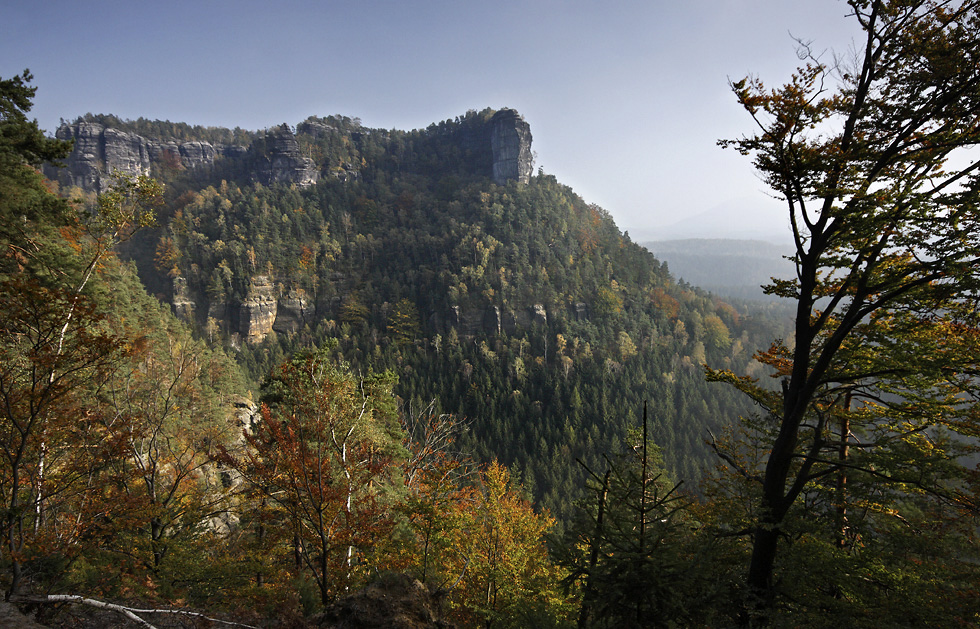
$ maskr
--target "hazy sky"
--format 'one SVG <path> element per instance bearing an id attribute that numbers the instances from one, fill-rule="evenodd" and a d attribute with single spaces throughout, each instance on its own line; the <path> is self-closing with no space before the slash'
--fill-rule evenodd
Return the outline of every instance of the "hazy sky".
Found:
<path id="1" fill-rule="evenodd" d="M 32 113 L 49 133 L 59 122 L 88 112 L 173 120 L 194 124 L 261 129 L 286 122 L 294 125 L 311 115 L 342 114 L 360 118 L 367 127 L 413 129 L 475 109 L 513 107 L 530 123 L 538 165 L 591 202 L 601 205 L 637 240 L 677 234 L 666 226 L 688 219 L 685 235 L 743 235 L 741 231 L 782 230 L 786 220 L 754 175 L 747 159 L 716 147 L 716 140 L 751 131 L 750 121 L 733 100 L 726 81 L 754 73 L 773 85 L 786 79 L 797 64 L 794 37 L 813 41 L 816 50 L 848 50 L 855 32 L 842 0 L 675 0 L 615 1 L 542 0 L 479 2 L 465 0 L 333 1 L 169 0 L 165 2 L 105 2 L 6 0 L 0 7 L 0 78 L 31 68 L 38 91 Z"/>

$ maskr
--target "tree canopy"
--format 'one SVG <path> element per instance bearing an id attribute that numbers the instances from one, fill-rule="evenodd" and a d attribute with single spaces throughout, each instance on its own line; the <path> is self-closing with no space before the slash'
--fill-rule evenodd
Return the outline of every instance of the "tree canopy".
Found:
<path id="1" fill-rule="evenodd" d="M 980 143 L 980 21 L 977 2 L 942 2 L 930 0 L 851 0 L 847 3 L 865 35 L 853 57 L 817 58 L 805 44 L 799 50 L 804 63 L 786 85 L 769 91 L 757 77 L 732 82 L 732 90 L 757 127 L 753 134 L 721 143 L 752 157 L 758 172 L 787 207 L 795 241 L 795 278 L 771 284 L 767 290 L 796 301 L 795 334 L 758 355 L 781 384 L 776 391 L 730 372 L 709 371 L 710 377 L 732 383 L 761 405 L 765 413 L 758 426 L 768 448 L 760 469 L 742 469 L 744 476 L 758 481 L 748 586 L 762 620 L 799 593 L 780 589 L 779 541 L 792 535 L 794 516 L 818 503 L 830 524 L 826 532 L 841 553 L 870 552 L 871 533 L 896 517 L 916 526 L 923 514 L 945 509 L 947 518 L 976 513 L 965 453 L 973 452 L 978 428 L 976 361 L 980 347 L 977 306 L 980 257 L 978 198 L 980 162 L 972 148 Z"/>

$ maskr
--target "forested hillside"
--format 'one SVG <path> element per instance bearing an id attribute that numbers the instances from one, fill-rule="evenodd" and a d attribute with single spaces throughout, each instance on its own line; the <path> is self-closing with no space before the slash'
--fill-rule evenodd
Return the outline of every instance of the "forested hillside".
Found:
<path id="1" fill-rule="evenodd" d="M 541 506 L 565 515 L 583 480 L 577 457 L 592 464 L 619 444 L 649 399 L 654 438 L 675 478 L 697 480 L 707 462 L 707 435 L 747 409 L 730 389 L 704 383 L 703 362 L 751 371 L 751 353 L 779 330 L 705 293 L 676 286 L 661 263 L 619 231 L 609 215 L 544 173 L 498 184 L 491 178 L 490 110 L 409 132 L 366 129 L 346 117 L 312 118 L 299 125 L 294 139 L 301 155 L 313 157 L 320 176 L 312 185 L 254 183 L 254 172 L 217 161 L 209 168 L 170 168 L 155 162 L 154 173 L 167 184 L 168 202 L 157 228 L 145 230 L 123 250 L 137 261 L 144 281 L 212 343 L 230 348 L 256 384 L 292 352 L 336 339 L 343 354 L 356 370 L 393 370 L 399 377 L 395 389 L 406 408 L 421 409 L 434 400 L 436 410 L 467 418 L 470 426 L 462 444 L 481 460 L 498 459 L 519 473 Z M 231 133 L 176 127 L 183 141 L 234 137 Z M 125 126 L 132 131 L 164 130 L 143 121 Z M 163 135 L 151 139 L 163 142 L 176 137 Z"/>
<path id="2" fill-rule="evenodd" d="M 801 42 L 801 67 L 779 88 L 752 76 L 729 85 L 754 131 L 719 143 L 748 157 L 785 210 L 792 235 L 791 272 L 766 287 L 793 309 L 788 327 L 673 278 L 665 265 L 619 230 L 609 215 L 533 165 L 530 125 L 513 110 L 474 112 L 412 132 L 364 128 L 358 120 L 336 115 L 252 132 L 86 114 L 47 138 L 27 116 L 35 90 L 29 72 L 0 82 L 0 575 L 6 600 L 51 626 L 102 627 L 121 619 L 143 626 L 233 625 L 253 627 L 629 627 L 968 627 L 980 620 L 980 389 L 980 239 L 980 64 L 980 5 L 977 1 L 848 0 L 851 17 L 865 38 L 852 68 L 835 56 L 831 66 Z"/>

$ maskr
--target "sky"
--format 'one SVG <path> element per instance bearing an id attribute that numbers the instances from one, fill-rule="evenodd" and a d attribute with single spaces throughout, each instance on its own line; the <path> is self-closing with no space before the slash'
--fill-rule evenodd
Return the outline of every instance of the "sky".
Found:
<path id="1" fill-rule="evenodd" d="M 816 52 L 847 52 L 857 33 L 843 0 L 498 0 L 490 3 L 467 0 L 276 0 L 109 1 L 5 0 L 0 6 L 0 77 L 6 78 L 30 68 L 38 89 L 31 114 L 49 134 L 60 122 L 89 112 L 255 130 L 335 113 L 360 118 L 366 127 L 409 130 L 487 107 L 517 109 L 531 126 L 536 164 L 590 202 L 603 206 L 636 241 L 683 237 L 763 237 L 774 241 L 788 234 L 784 213 L 753 172 L 749 159 L 715 145 L 718 139 L 752 133 L 751 121 L 735 102 L 728 81 L 754 74 L 773 86 L 785 82 L 798 64 L 796 39 L 809 41 Z"/>

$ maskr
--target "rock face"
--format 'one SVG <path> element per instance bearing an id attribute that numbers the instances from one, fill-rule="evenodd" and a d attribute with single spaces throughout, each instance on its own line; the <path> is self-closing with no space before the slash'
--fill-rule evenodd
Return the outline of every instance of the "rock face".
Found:
<path id="1" fill-rule="evenodd" d="M 77 186 L 90 191 L 99 191 L 102 176 L 105 172 L 104 126 L 94 123 L 79 123 L 71 127 L 64 125 L 57 130 L 56 137 L 62 140 L 74 140 L 74 147 L 66 162 L 67 168 L 62 170 L 45 167 L 45 174 L 50 178 L 55 178 L 68 185 Z"/>
<path id="2" fill-rule="evenodd" d="M 533 304 L 530 309 L 531 319 L 534 324 L 547 325 L 547 312 L 543 304 Z"/>
<path id="3" fill-rule="evenodd" d="M 284 297 L 279 300 L 273 328 L 277 333 L 293 334 L 300 330 L 305 323 L 313 317 L 313 308 L 304 290 L 298 290 L 290 290 Z"/>
<path id="4" fill-rule="evenodd" d="M 273 326 L 276 320 L 278 306 L 274 293 L 273 281 L 267 276 L 257 276 L 252 278 L 248 293 L 240 308 L 239 325 L 239 332 L 248 344 L 259 344 L 273 330 Z"/>
<path id="5" fill-rule="evenodd" d="M 187 322 L 193 322 L 196 304 L 192 299 L 184 277 L 175 277 L 173 281 L 173 305 L 174 313 L 180 318 Z"/>
<path id="6" fill-rule="evenodd" d="M 483 319 L 483 328 L 484 332 L 494 335 L 499 335 L 502 329 L 502 322 L 501 311 L 498 306 L 491 306 L 485 311 Z"/>
<path id="7" fill-rule="evenodd" d="M 130 175 L 154 174 L 154 169 L 190 169 L 213 168 L 221 161 L 222 171 L 245 180 L 268 185 L 279 183 L 295 184 L 303 187 L 315 184 L 321 177 L 319 166 L 310 158 L 303 155 L 294 133 L 286 123 L 258 135 L 249 147 L 193 141 L 156 140 L 93 122 L 63 123 L 55 135 L 61 140 L 74 140 L 75 144 L 64 169 L 46 166 L 44 174 L 65 186 L 77 186 L 87 191 L 102 192 L 110 186 L 112 173 L 117 170 Z M 458 132 L 456 139 L 466 158 L 469 169 L 477 174 L 491 176 L 494 182 L 501 185 L 512 180 L 527 184 L 533 171 L 532 137 L 529 125 L 516 110 L 505 108 L 495 113 L 487 123 L 471 125 Z M 299 132 L 316 138 L 341 132 L 325 123 L 308 121 L 298 125 Z M 343 181 L 359 179 L 359 166 L 349 161 L 324 172 Z M 355 133 L 350 136 L 356 141 L 360 134 Z"/>
<path id="8" fill-rule="evenodd" d="M 490 121 L 491 129 L 491 148 L 493 156 L 493 179 L 495 183 L 502 184 L 509 180 L 515 180 L 527 184 L 532 174 L 533 160 L 531 149 L 532 136 L 529 125 L 516 110 L 506 108 L 497 112 Z"/>
<path id="9" fill-rule="evenodd" d="M 264 139 L 263 155 L 256 155 L 256 166 L 253 176 L 256 180 L 265 185 L 276 183 L 295 183 L 301 186 L 313 185 L 318 179 L 319 173 L 313 160 L 301 155 L 297 140 L 288 125 L 284 123 L 279 127 L 268 131 Z"/>
<path id="10" fill-rule="evenodd" d="M 139 135 L 104 126 L 97 123 L 79 122 L 74 124 L 64 124 L 56 131 L 56 137 L 63 140 L 74 140 L 75 146 L 66 161 L 66 168 L 44 167 L 45 175 L 66 186 L 77 186 L 87 191 L 102 192 L 110 185 L 112 172 L 119 171 L 131 175 L 150 174 L 153 167 L 195 169 L 212 167 L 219 158 L 239 162 L 241 171 L 249 169 L 251 178 L 266 185 L 281 182 L 307 186 L 318 181 L 319 172 L 311 159 L 302 156 L 294 135 L 286 125 L 270 130 L 254 149 L 237 146 L 216 145 L 198 141 L 183 142 L 150 140 Z"/>
<path id="11" fill-rule="evenodd" d="M 7 629 L 46 629 L 46 627 L 36 622 L 30 617 L 21 613 L 13 604 L 4 601 L 0 601 L 0 627 Z"/>
<path id="12" fill-rule="evenodd" d="M 224 146 L 215 147 L 205 142 L 152 141 L 138 135 L 94 123 L 79 122 L 71 125 L 65 123 L 57 130 L 56 137 L 63 140 L 74 140 L 75 144 L 72 152 L 66 160 L 66 169 L 45 167 L 45 174 L 65 185 L 76 186 L 88 191 L 102 192 L 111 184 L 111 174 L 116 170 L 131 175 L 149 174 L 153 165 L 159 164 L 171 167 L 196 168 L 212 165 L 217 157 L 223 154 Z"/>
<path id="13" fill-rule="evenodd" d="M 434 312 L 428 317 L 429 325 L 441 334 L 447 333 L 451 329 L 455 329 L 463 336 L 495 335 L 504 334 L 513 335 L 533 326 L 549 326 L 549 313 L 545 304 L 532 304 L 525 307 L 514 309 L 497 306 L 489 306 L 478 309 L 453 306 L 444 311 Z M 557 317 L 569 316 L 577 320 L 588 320 L 588 305 L 583 302 L 578 302 L 565 313 L 558 313 Z"/>

